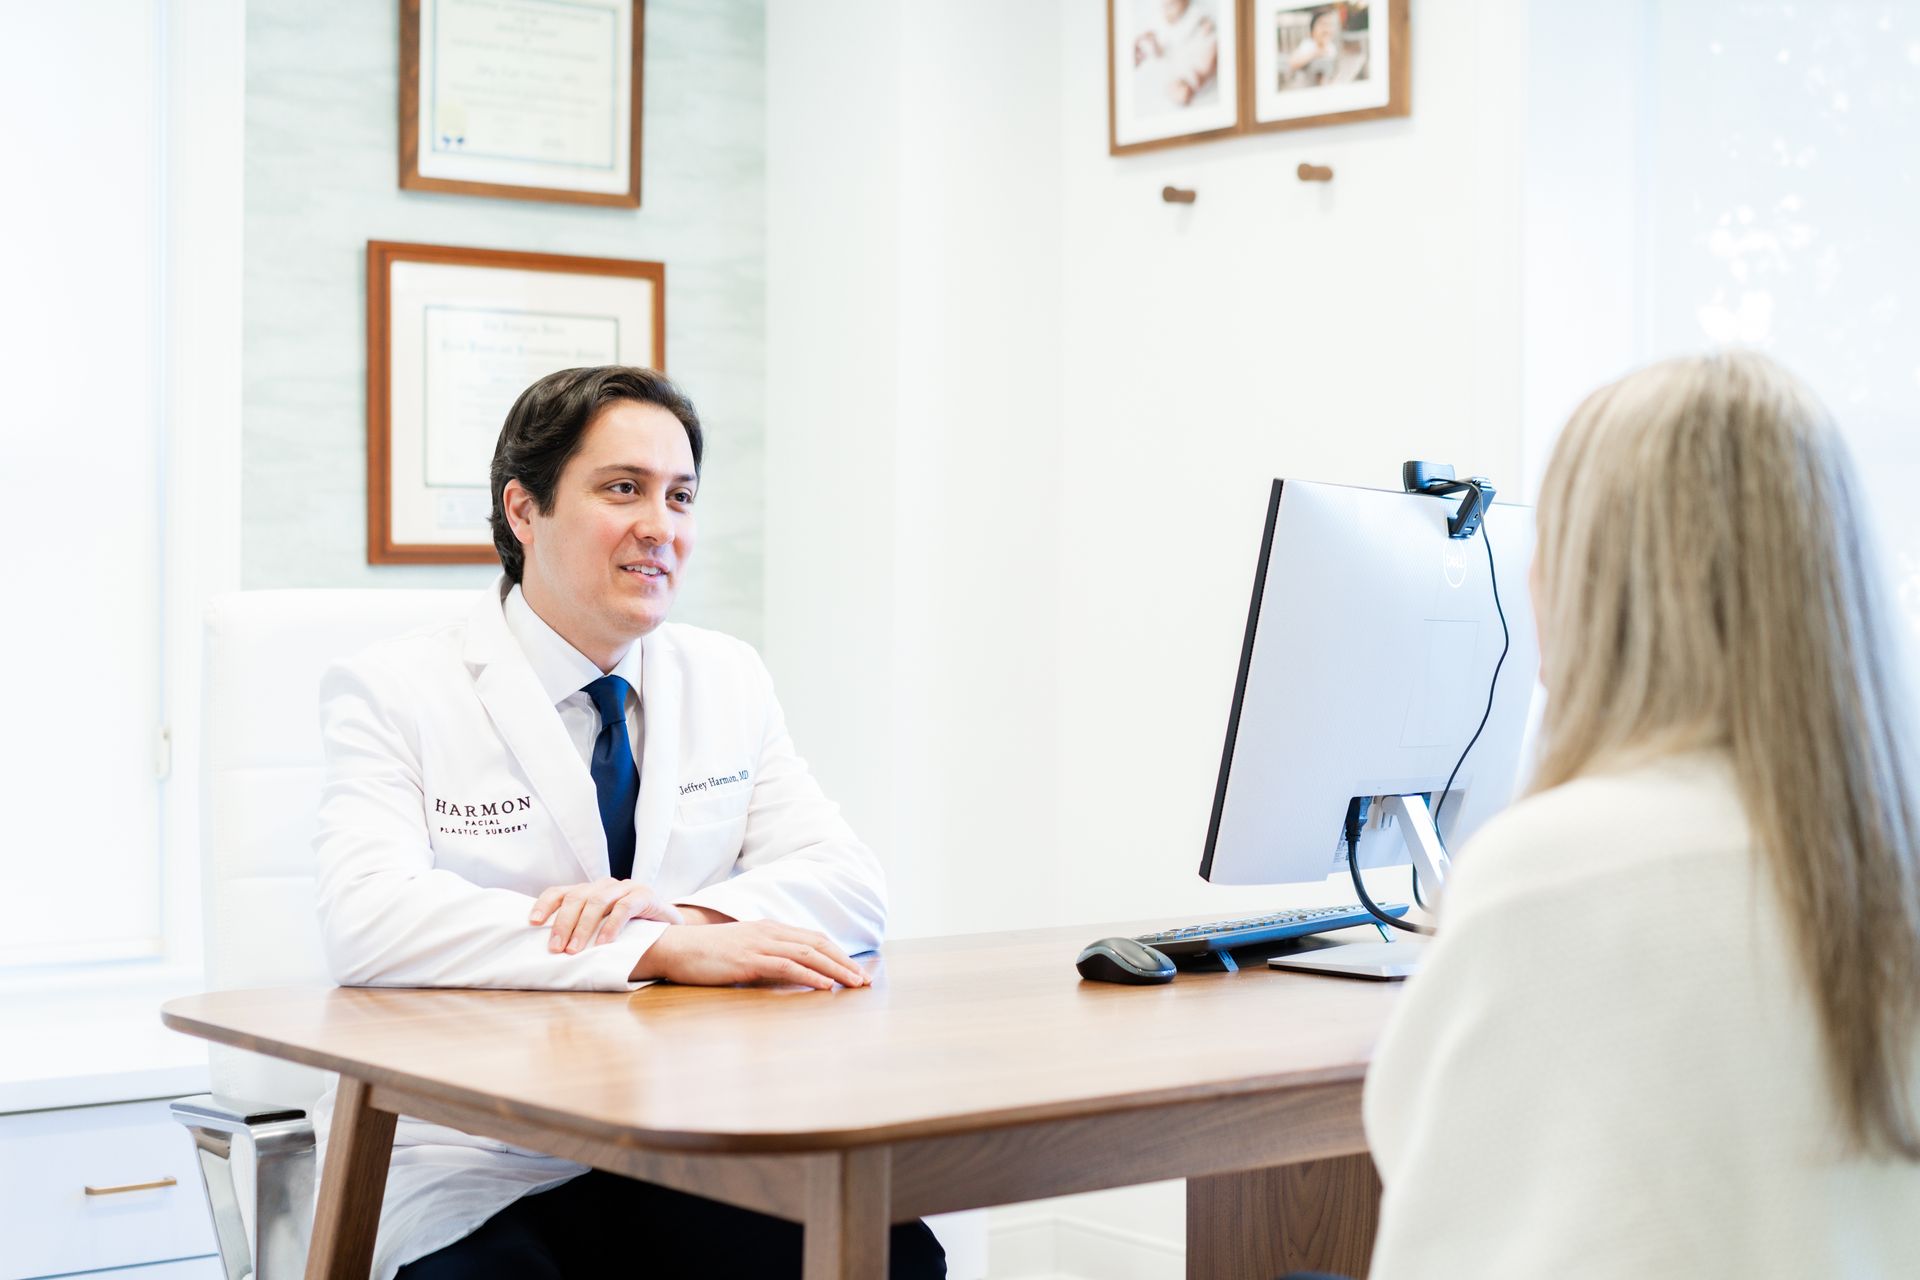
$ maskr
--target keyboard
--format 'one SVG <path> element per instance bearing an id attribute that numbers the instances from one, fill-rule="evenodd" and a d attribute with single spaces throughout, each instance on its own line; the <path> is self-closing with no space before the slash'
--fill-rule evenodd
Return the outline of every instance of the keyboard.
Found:
<path id="1" fill-rule="evenodd" d="M 1323 908 L 1287 910 L 1257 917 L 1213 922 L 1136 936 L 1136 940 L 1172 958 L 1199 956 L 1209 952 L 1224 953 L 1230 949 L 1253 946 L 1358 925 L 1379 924 L 1364 907 L 1354 904 Z M 1381 903 L 1383 913 L 1397 918 L 1409 911 L 1408 903 Z"/>

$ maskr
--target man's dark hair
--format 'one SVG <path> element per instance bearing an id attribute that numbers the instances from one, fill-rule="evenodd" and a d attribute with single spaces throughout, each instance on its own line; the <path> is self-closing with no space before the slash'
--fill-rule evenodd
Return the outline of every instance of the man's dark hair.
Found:
<path id="1" fill-rule="evenodd" d="M 506 482 L 516 478 L 529 491 L 542 515 L 552 514 L 559 477 L 578 449 L 588 426 L 605 405 L 622 400 L 658 405 L 670 411 L 685 428 L 698 476 L 703 452 L 702 428 L 692 402 L 663 374 L 641 367 L 612 365 L 567 369 L 544 376 L 521 393 L 505 419 L 491 464 L 491 527 L 495 546 L 510 581 L 521 582 L 525 553 L 505 515 L 503 497 Z"/>

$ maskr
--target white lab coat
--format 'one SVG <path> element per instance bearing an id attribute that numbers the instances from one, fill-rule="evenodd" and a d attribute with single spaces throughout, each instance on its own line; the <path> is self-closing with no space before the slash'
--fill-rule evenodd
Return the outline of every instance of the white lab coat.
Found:
<path id="1" fill-rule="evenodd" d="M 593 780 L 502 616 L 502 584 L 480 595 L 465 621 L 386 641 L 329 669 L 320 689 L 327 767 L 316 845 L 320 921 L 333 976 L 344 985 L 630 990 L 629 972 L 665 926 L 634 920 L 615 941 L 572 955 L 548 953 L 546 928 L 526 923 L 540 890 L 606 876 L 610 872 Z M 704 906 L 743 920 L 768 919 L 821 931 L 850 953 L 878 946 L 885 915 L 882 869 L 821 792 L 791 743 L 766 670 L 750 646 L 719 633 L 669 623 L 643 638 L 641 705 L 644 724 L 633 875 L 675 902 Z M 385 1197 L 374 1274 L 385 1280 L 402 1264 L 462 1238 L 515 1199 L 575 1177 L 583 1166 L 403 1117 Z M 314 1110 L 323 1145 L 331 1091 Z"/>

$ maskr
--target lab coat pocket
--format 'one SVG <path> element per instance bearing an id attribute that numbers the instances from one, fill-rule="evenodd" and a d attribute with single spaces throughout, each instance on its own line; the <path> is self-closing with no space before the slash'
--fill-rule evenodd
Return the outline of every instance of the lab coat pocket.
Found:
<path id="1" fill-rule="evenodd" d="M 747 813 L 742 809 L 733 814 L 702 821 L 689 821 L 687 815 L 677 812 L 670 832 L 666 853 L 666 864 L 675 874 L 670 879 L 685 880 L 703 886 L 727 879 L 741 852 L 747 825 Z"/>
<path id="2" fill-rule="evenodd" d="M 677 801 L 673 821 L 674 829 L 702 827 L 730 821 L 744 820 L 752 798 L 752 789 L 741 784 L 691 796 L 683 796 Z"/>

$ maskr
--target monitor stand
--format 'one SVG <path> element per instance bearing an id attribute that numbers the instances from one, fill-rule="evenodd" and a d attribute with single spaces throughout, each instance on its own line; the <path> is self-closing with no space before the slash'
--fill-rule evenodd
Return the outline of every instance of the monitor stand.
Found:
<path id="1" fill-rule="evenodd" d="M 1316 973 L 1378 981 L 1404 980 L 1416 971 L 1424 945 L 1418 941 L 1409 942 L 1328 944 L 1317 948 L 1269 958 L 1267 962 L 1270 968 Z"/>
<path id="2" fill-rule="evenodd" d="M 1406 934 L 1404 941 L 1369 943 L 1324 943 L 1287 954 L 1268 958 L 1268 967 L 1380 981 L 1402 980 L 1416 971 L 1425 940 Z M 1441 842 L 1424 794 L 1376 797 L 1382 809 L 1382 827 L 1397 821 L 1413 864 L 1430 894 L 1438 892 L 1450 870 L 1450 860 Z"/>

